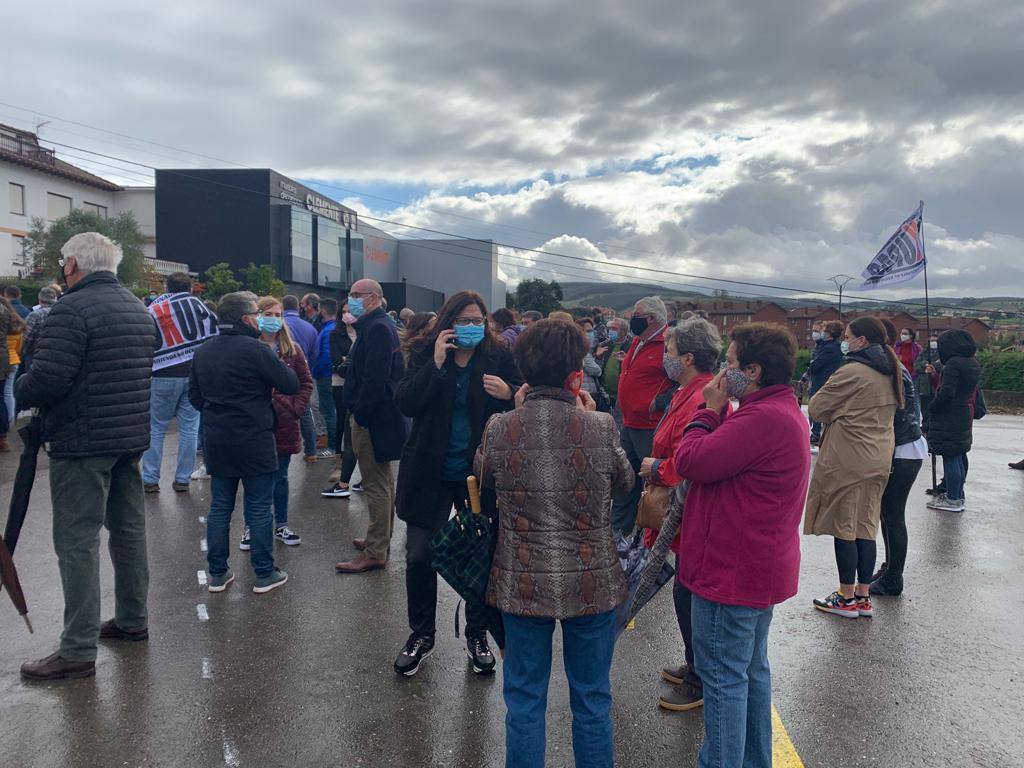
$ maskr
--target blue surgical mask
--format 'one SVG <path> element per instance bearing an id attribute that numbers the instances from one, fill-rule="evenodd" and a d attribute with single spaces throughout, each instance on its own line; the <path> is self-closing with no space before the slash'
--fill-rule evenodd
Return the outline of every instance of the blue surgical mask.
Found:
<path id="1" fill-rule="evenodd" d="M 608 340 L 613 343 L 619 341 L 620 336 L 618 330 L 609 330 L 608 335 Z"/>
<path id="2" fill-rule="evenodd" d="M 848 355 L 850 351 L 849 342 L 844 339 L 840 344 L 842 355 Z"/>
<path id="3" fill-rule="evenodd" d="M 586 331 L 587 340 L 590 345 L 593 346 L 595 339 L 595 333 L 592 329 L 591 331 Z"/>
<path id="4" fill-rule="evenodd" d="M 280 331 L 283 325 L 283 321 L 282 318 L 270 316 L 259 316 L 257 319 L 257 323 L 260 331 L 266 333 L 276 333 Z"/>
<path id="5" fill-rule="evenodd" d="M 364 300 L 361 298 L 350 297 L 348 300 L 348 312 L 354 317 L 358 319 L 365 313 L 365 309 Z"/>
<path id="6" fill-rule="evenodd" d="M 468 325 L 466 326 L 455 326 L 455 339 L 457 346 L 464 348 L 471 348 L 476 346 L 484 339 L 485 333 L 485 329 L 483 325 Z"/>

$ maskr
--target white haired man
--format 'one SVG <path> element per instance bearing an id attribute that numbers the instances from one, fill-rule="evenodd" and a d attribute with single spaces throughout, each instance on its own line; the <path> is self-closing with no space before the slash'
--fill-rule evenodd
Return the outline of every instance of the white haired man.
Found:
<path id="1" fill-rule="evenodd" d="M 635 471 L 639 472 L 643 458 L 651 455 L 654 433 L 664 411 L 663 396 L 677 386 L 666 374 L 663 362 L 665 348 L 664 335 L 669 320 L 665 303 L 657 296 L 642 298 L 636 302 L 629 326 L 634 338 L 627 352 L 621 354 L 621 366 L 617 391 L 617 402 L 622 415 L 621 444 Z M 639 474 L 629 495 L 615 499 L 613 509 L 613 528 L 627 535 L 634 528 L 637 506 L 642 490 L 643 484 Z"/>
<path id="2" fill-rule="evenodd" d="M 139 462 L 150 441 L 150 383 L 157 330 L 144 305 L 119 283 L 115 273 L 122 256 L 120 248 L 100 233 L 76 234 L 63 246 L 59 262 L 69 289 L 50 311 L 37 337 L 31 369 L 15 385 L 20 404 L 42 409 L 44 441 L 48 445 L 54 540 L 65 600 L 64 627 L 58 651 L 38 661 L 23 663 L 20 674 L 27 679 L 45 680 L 94 676 L 98 639 L 137 641 L 148 639 L 148 572 L 143 491 Z M 115 617 L 100 625 L 99 533 L 102 526 L 109 531 L 109 549 L 114 571 Z"/>

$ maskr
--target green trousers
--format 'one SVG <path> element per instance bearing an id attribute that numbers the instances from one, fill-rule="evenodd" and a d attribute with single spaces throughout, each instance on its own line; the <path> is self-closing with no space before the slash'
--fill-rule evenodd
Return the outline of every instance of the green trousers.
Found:
<path id="1" fill-rule="evenodd" d="M 65 603 L 63 632 L 61 636 L 60 655 L 66 660 L 76 662 L 95 661 L 100 623 L 100 570 L 99 555 L 100 529 L 105 526 L 109 533 L 109 550 L 115 577 L 115 620 L 120 629 L 133 630 L 147 627 L 147 595 L 149 578 L 147 557 L 144 495 L 139 466 L 140 454 L 73 459 L 53 459 L 50 463 L 50 479 L 53 510 L 53 540 L 61 577 Z"/>

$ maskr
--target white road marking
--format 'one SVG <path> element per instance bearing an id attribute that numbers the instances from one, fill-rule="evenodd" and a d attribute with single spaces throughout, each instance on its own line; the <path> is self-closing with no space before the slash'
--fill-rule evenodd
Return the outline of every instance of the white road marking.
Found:
<path id="1" fill-rule="evenodd" d="M 204 586 L 208 583 L 206 571 L 202 570 L 197 570 L 197 581 L 200 586 Z"/>
<path id="2" fill-rule="evenodd" d="M 200 516 L 199 515 L 198 520 L 200 524 L 206 524 L 206 517 L 204 516 Z"/>
<path id="3" fill-rule="evenodd" d="M 209 616 L 206 604 L 198 604 L 196 608 L 198 617 L 200 621 L 209 621 Z"/>
<path id="4" fill-rule="evenodd" d="M 201 670 L 201 675 L 203 679 L 212 679 L 213 677 L 211 660 L 208 658 L 203 658 L 201 661 L 202 665 Z"/>
<path id="5" fill-rule="evenodd" d="M 200 544 L 200 548 L 202 552 L 207 552 L 208 550 L 208 545 L 207 540 L 204 536 L 201 540 Z"/>
<path id="6" fill-rule="evenodd" d="M 237 747 L 225 737 L 223 749 L 225 765 L 236 768 L 240 765 L 240 761 Z"/>

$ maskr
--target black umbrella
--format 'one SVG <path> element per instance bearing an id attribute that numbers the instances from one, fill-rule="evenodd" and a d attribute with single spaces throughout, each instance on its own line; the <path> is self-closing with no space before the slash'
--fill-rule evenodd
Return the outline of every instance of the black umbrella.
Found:
<path id="1" fill-rule="evenodd" d="M 3 537 L 12 556 L 14 553 L 27 512 L 37 469 L 38 453 L 42 443 L 42 418 L 35 414 L 27 424 L 18 430 L 24 445 L 13 485 L 9 508 L 9 513 Z"/>
<path id="2" fill-rule="evenodd" d="M 670 503 L 668 512 L 653 546 L 649 550 L 644 546 L 639 531 L 631 541 L 621 537 L 618 544 L 620 561 L 626 574 L 628 589 L 627 598 L 616 610 L 616 634 L 621 633 L 629 623 L 640 611 L 674 575 L 674 568 L 666 562 L 667 555 L 679 529 L 690 481 L 684 480 L 676 488 Z"/>
<path id="3" fill-rule="evenodd" d="M 485 596 L 496 543 L 495 523 L 491 516 L 482 513 L 479 487 L 475 475 L 467 478 L 470 505 L 457 511 L 432 541 L 433 553 L 433 567 L 465 601 L 468 609 L 472 606 L 485 616 L 485 623 L 500 649 L 505 645 L 504 629 L 501 612 L 486 604 Z M 458 634 L 459 614 L 457 609 L 455 618 L 456 634 Z"/>
<path id="4" fill-rule="evenodd" d="M 30 633 L 33 633 L 33 627 L 27 615 L 28 609 L 18 575 L 9 550 L 3 538 L 0 538 L 0 588 L 6 587 L 13 604 L 23 618 Z"/>

